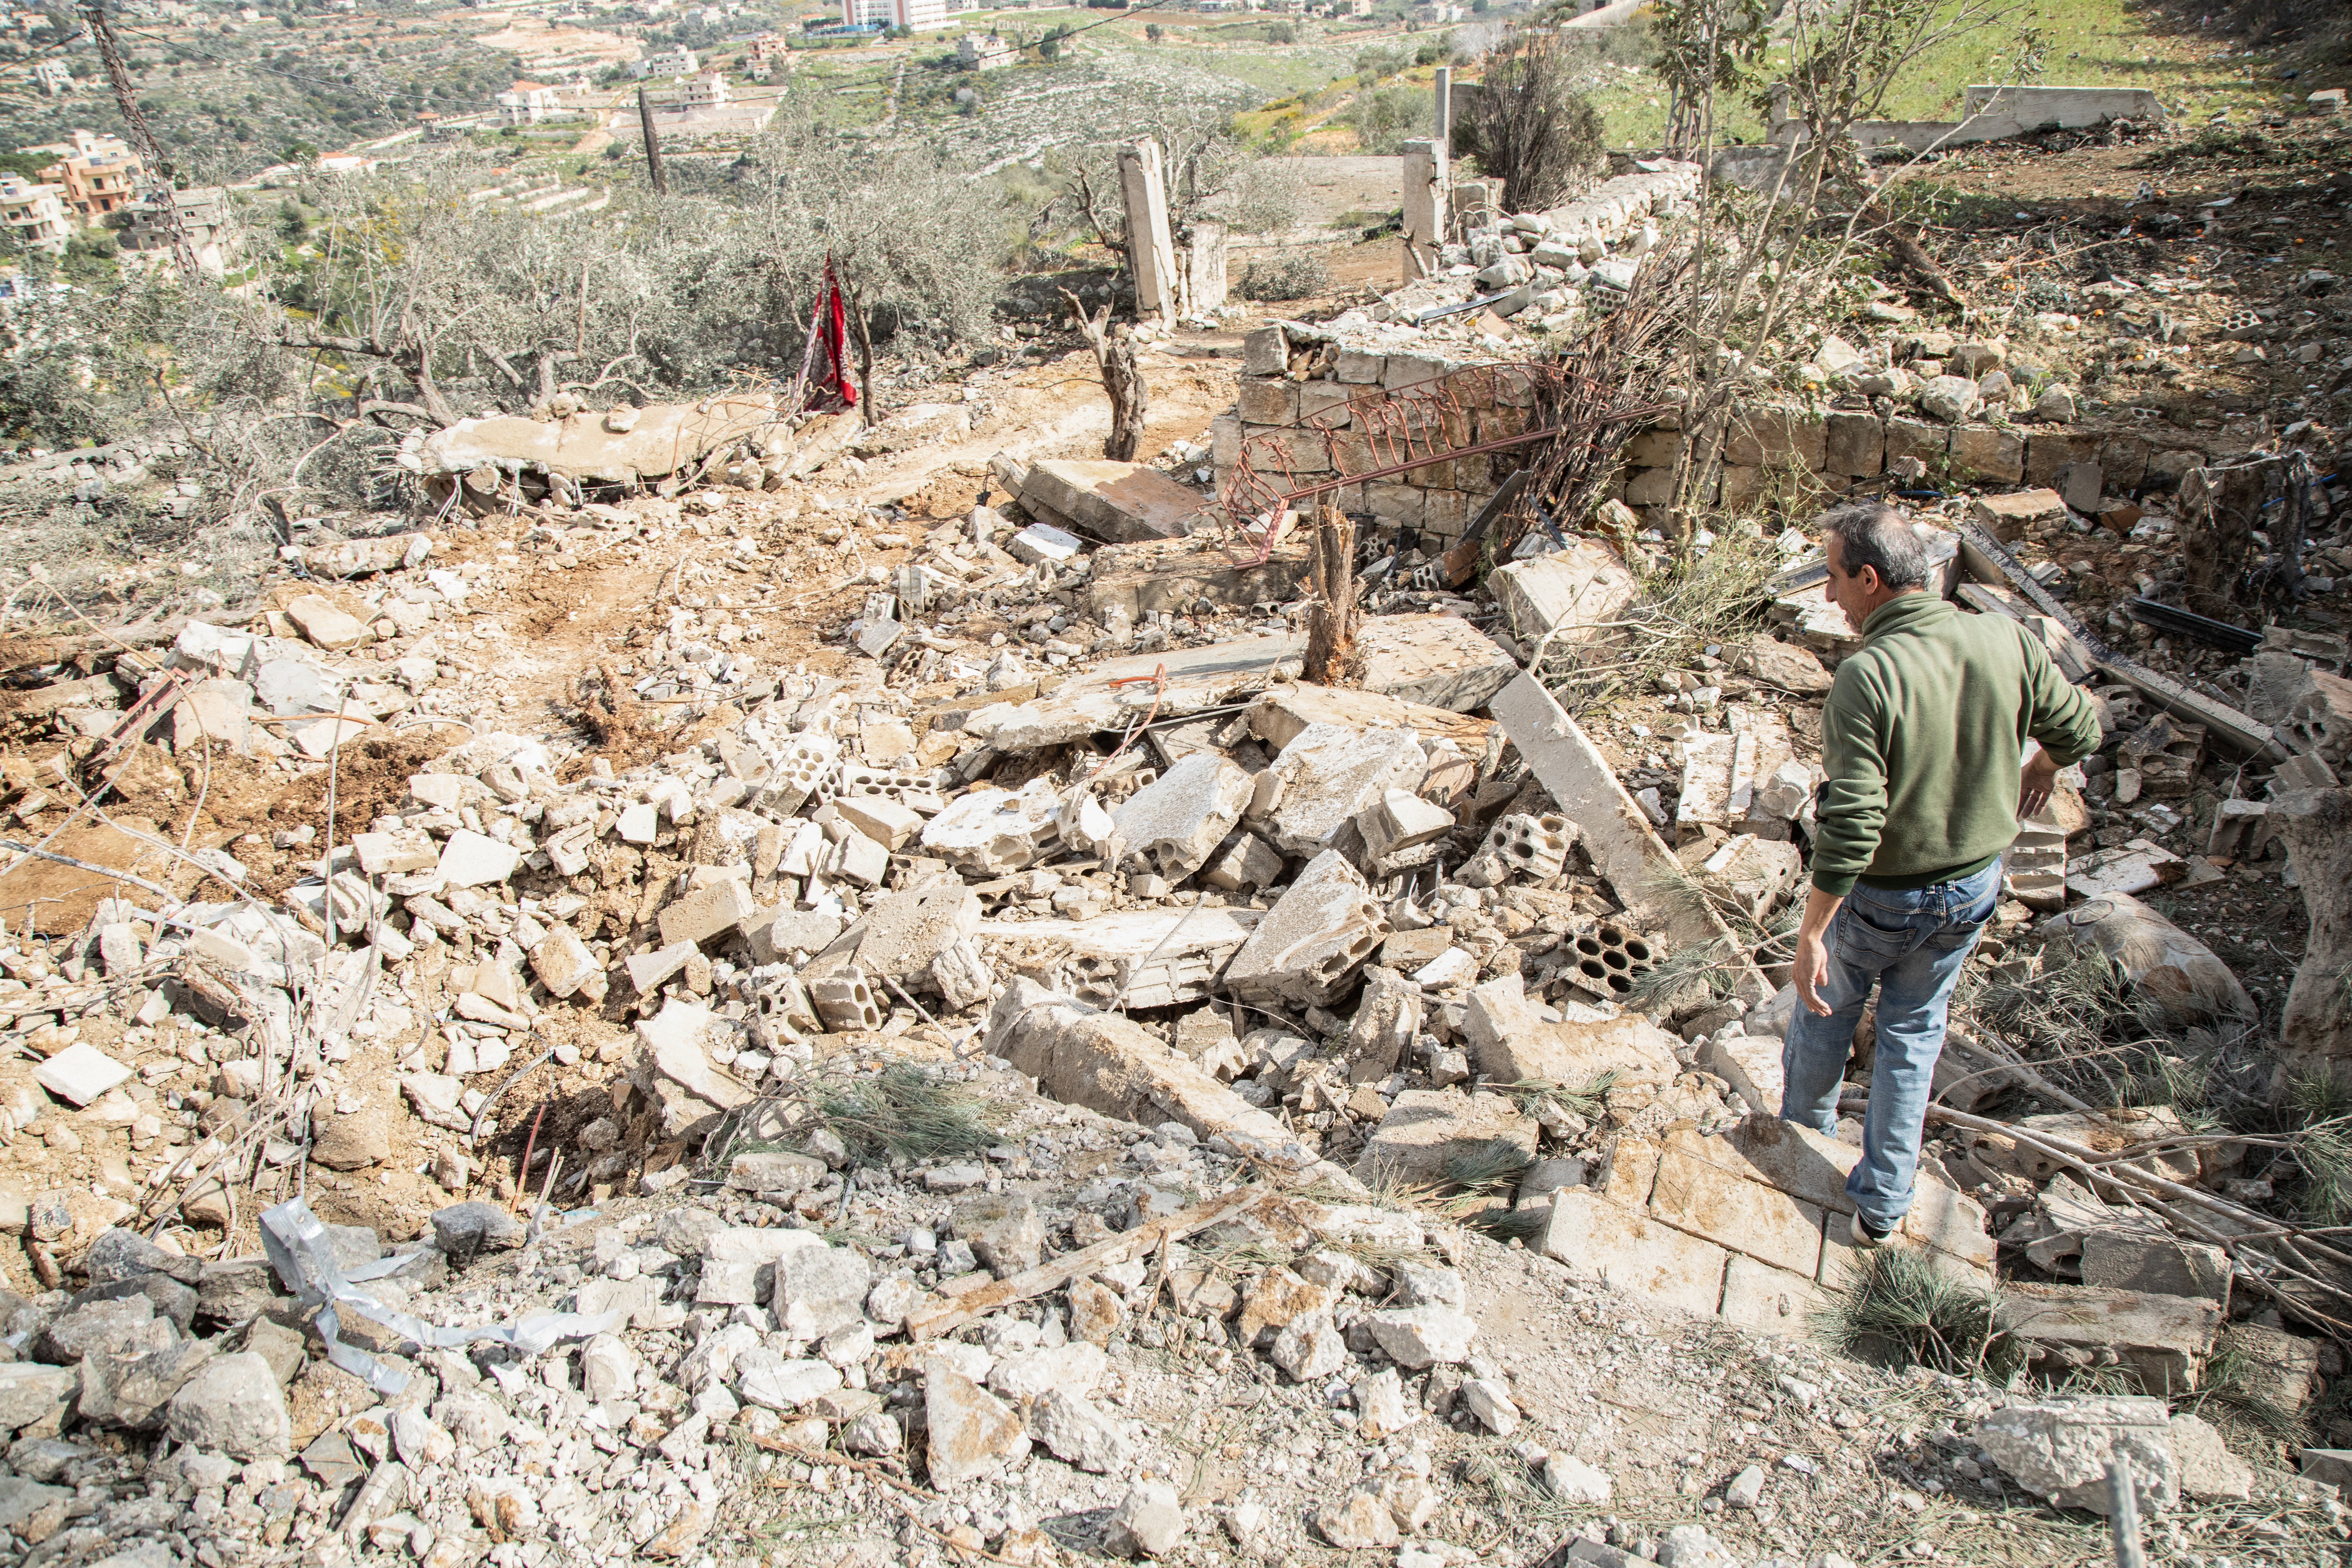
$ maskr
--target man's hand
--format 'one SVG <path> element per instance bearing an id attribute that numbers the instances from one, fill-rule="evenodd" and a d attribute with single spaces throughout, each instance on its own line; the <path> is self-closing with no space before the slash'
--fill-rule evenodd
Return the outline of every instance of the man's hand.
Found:
<path id="1" fill-rule="evenodd" d="M 2052 795 L 2059 766 L 2046 750 L 2037 750 L 2032 759 L 2025 763 L 2021 771 L 2018 814 L 2021 819 L 2039 816 L 2047 805 Z"/>
<path id="2" fill-rule="evenodd" d="M 1811 1014 L 1826 1017 L 1834 1010 L 1818 993 L 1827 981 L 1826 931 L 1843 901 L 1842 896 L 1831 895 L 1816 888 L 1810 889 L 1808 902 L 1799 931 L 1792 967 L 1792 978 L 1801 1002 Z"/>

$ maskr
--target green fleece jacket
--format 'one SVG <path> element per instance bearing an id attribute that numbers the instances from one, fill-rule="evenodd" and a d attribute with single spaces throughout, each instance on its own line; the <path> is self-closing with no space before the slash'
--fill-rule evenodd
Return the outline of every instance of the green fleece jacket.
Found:
<path id="1" fill-rule="evenodd" d="M 1900 595 L 1871 613 L 1862 629 L 1864 646 L 1839 667 L 1823 711 L 1823 764 L 1828 777 L 1818 801 L 1811 886 L 1842 898 L 1858 881 L 1886 889 L 1919 888 L 1975 874 L 2015 839 L 2022 746 L 2030 735 L 2063 766 L 2095 752 L 2102 737 L 2095 709 L 2085 694 L 2070 684 L 2027 629 L 2003 616 L 1965 612 L 1928 592 Z"/>

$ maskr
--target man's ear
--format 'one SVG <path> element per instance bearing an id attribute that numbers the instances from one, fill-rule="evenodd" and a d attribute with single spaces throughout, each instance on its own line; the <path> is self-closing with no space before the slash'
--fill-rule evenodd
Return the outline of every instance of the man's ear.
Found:
<path id="1" fill-rule="evenodd" d="M 1864 563 L 1851 574 L 1866 596 L 1877 594 L 1885 585 L 1874 565 Z"/>

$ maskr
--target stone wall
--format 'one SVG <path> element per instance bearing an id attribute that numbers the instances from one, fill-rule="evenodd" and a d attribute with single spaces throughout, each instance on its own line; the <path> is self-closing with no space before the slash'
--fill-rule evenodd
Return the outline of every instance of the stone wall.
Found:
<path id="1" fill-rule="evenodd" d="M 2163 424 L 1943 422 L 1913 408 L 1895 414 L 1762 405 L 1735 417 L 1718 484 L 1698 501 L 1736 512 L 1759 507 L 1800 517 L 1885 471 L 1899 458 L 1919 458 L 1925 476 L 1905 488 L 2061 486 L 2071 465 L 2096 465 L 2087 494 L 2131 495 L 2145 487 L 2166 489 L 2205 458 L 2212 438 Z M 1510 364 L 1483 365 L 1490 376 L 1456 376 L 1442 416 L 1412 389 L 1468 366 L 1428 354 L 1372 353 L 1335 342 L 1302 342 L 1267 327 L 1249 338 L 1236 408 L 1212 424 L 1212 454 L 1221 495 L 1245 450 L 1253 471 L 1276 493 L 1410 458 L 1393 439 L 1400 426 L 1443 417 L 1443 441 L 1423 433 L 1416 447 L 1476 445 L 1525 430 L 1532 399 L 1530 373 Z M 1328 498 L 1342 510 L 1454 541 L 1522 458 L 1508 450 L 1435 461 L 1402 475 L 1339 487 Z M 1614 494 L 1652 524 L 1662 522 L 1684 437 L 1671 426 L 1647 430 L 1626 443 Z"/>
<path id="2" fill-rule="evenodd" d="M 1470 447 L 1526 430 L 1535 383 L 1529 372 L 1515 365 L 1475 366 L 1488 374 L 1454 376 L 1443 408 L 1412 389 L 1467 367 L 1430 354 L 1372 353 L 1332 343 L 1292 345 L 1277 327 L 1250 334 L 1236 409 L 1212 425 L 1212 451 L 1220 493 L 1245 452 L 1252 469 L 1278 493 L 1341 475 L 1369 472 L 1441 447 Z M 1385 524 L 1417 528 L 1448 541 L 1458 538 L 1477 508 L 1519 464 L 1516 452 L 1507 451 L 1432 461 L 1402 475 L 1339 486 L 1328 499 L 1345 511 L 1372 516 Z"/>

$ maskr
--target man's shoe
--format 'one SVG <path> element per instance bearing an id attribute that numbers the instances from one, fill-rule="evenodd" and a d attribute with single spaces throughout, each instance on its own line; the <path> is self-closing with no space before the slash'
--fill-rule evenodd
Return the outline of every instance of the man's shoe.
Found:
<path id="1" fill-rule="evenodd" d="M 1882 1229 L 1873 1226 L 1857 1212 L 1852 1216 L 1850 1226 L 1850 1237 L 1853 1247 L 1863 1249 L 1874 1249 L 1884 1244 L 1893 1234 L 1893 1227 Z"/>

